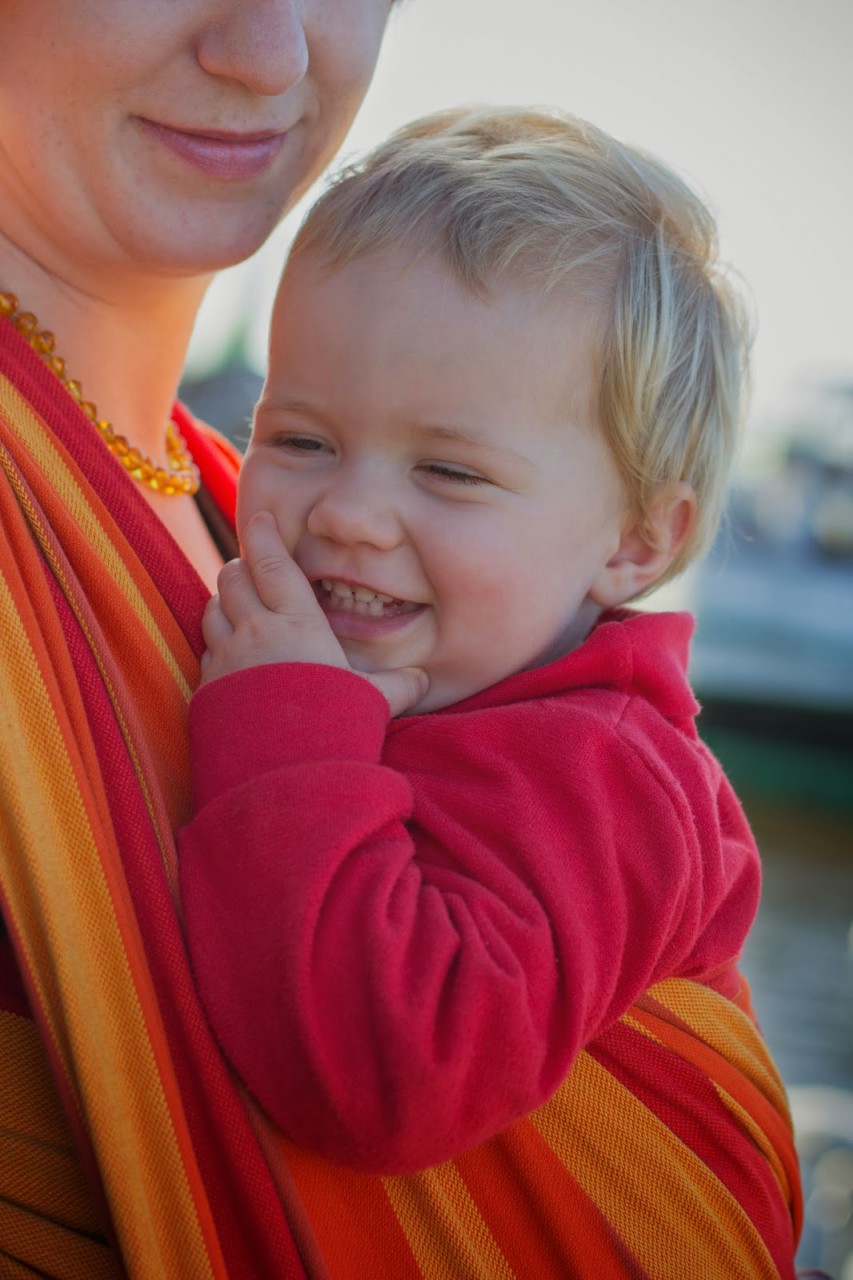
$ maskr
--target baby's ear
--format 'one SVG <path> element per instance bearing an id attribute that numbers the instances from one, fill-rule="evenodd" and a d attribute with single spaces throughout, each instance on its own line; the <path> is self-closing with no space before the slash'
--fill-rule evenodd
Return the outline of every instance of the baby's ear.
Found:
<path id="1" fill-rule="evenodd" d="M 646 591 L 664 575 L 688 539 L 693 528 L 696 511 L 696 496 L 692 488 L 684 482 L 660 490 L 642 522 L 633 522 L 626 527 L 617 550 L 601 569 L 590 589 L 590 597 L 602 608 L 614 608 Z"/>

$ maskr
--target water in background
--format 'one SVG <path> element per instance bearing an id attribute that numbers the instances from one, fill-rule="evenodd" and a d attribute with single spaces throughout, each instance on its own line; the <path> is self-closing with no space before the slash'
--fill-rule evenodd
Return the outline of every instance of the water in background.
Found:
<path id="1" fill-rule="evenodd" d="M 853 1280 L 853 813 L 832 814 L 820 809 L 745 797 L 745 805 L 762 853 L 765 877 L 762 904 L 744 953 L 743 969 L 751 985 L 756 1012 L 791 1097 L 803 1170 L 806 1220 L 798 1261 L 801 1266 L 820 1267 L 837 1280 Z"/>

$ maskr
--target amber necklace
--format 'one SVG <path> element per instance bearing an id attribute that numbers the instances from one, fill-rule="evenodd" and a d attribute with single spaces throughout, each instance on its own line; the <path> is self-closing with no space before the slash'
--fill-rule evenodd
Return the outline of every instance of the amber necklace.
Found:
<path id="1" fill-rule="evenodd" d="M 68 377 L 64 359 L 55 353 L 55 337 L 50 331 L 40 330 L 38 319 L 32 312 L 20 311 L 17 297 L 11 292 L 0 292 L 0 316 L 7 317 L 53 372 L 99 433 L 107 447 L 132 477 L 153 490 L 168 495 L 196 494 L 200 486 L 200 476 L 186 443 L 174 421 L 166 426 L 165 445 L 168 462 L 166 467 L 159 466 L 115 430 L 109 421 L 99 418 L 95 403 L 85 399 L 79 382 Z"/>

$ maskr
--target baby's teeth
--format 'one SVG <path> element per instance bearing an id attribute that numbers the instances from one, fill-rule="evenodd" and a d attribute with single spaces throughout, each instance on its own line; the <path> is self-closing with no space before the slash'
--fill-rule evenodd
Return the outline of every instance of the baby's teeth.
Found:
<path id="1" fill-rule="evenodd" d="M 324 590 L 334 595 L 341 601 L 356 601 L 369 604 L 376 602 L 381 606 L 391 603 L 394 597 L 381 593 L 375 592 L 363 586 L 351 587 L 344 583 L 328 579 L 324 579 L 320 581 Z"/>

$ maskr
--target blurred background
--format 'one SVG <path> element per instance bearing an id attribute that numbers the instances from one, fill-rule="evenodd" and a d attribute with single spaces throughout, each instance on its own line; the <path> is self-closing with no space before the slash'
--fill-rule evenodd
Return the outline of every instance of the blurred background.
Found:
<path id="1" fill-rule="evenodd" d="M 473 101 L 554 105 L 588 118 L 620 138 L 661 155 L 703 194 L 718 217 L 722 254 L 746 281 L 757 319 L 752 407 L 724 529 L 706 563 L 651 599 L 651 607 L 689 607 L 698 615 L 692 674 L 703 709 L 699 724 L 739 791 L 760 842 L 765 868 L 764 901 L 743 961 L 760 1019 L 791 1095 L 804 1171 L 807 1214 L 799 1265 L 824 1268 L 836 1280 L 853 1280 L 853 231 L 853 73 L 853 5 L 843 0 L 717 0 L 713 7 L 688 0 L 463 0 L 402 0 L 394 14 L 376 79 L 340 159 L 359 153 L 405 120 L 440 107 Z M 197 326 L 182 392 L 196 412 L 243 445 L 265 365 L 267 326 L 279 270 L 310 193 L 259 255 L 214 282 Z"/>

